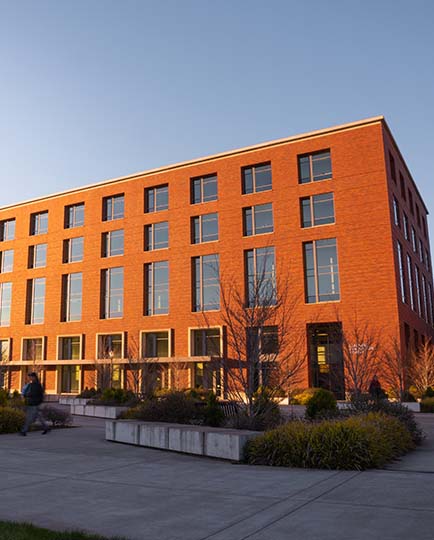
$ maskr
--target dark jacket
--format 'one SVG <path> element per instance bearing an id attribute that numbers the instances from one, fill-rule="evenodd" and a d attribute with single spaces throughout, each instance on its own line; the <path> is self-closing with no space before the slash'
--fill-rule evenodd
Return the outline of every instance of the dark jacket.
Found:
<path id="1" fill-rule="evenodd" d="M 40 405 L 43 401 L 44 392 L 42 386 L 39 382 L 33 382 L 28 385 L 25 391 L 25 396 L 24 394 L 26 405 L 31 406 L 36 406 Z"/>

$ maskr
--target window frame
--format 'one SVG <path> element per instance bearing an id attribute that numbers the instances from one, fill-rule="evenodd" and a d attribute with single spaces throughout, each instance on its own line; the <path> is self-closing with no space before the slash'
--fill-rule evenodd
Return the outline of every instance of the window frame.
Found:
<path id="1" fill-rule="evenodd" d="M 9 282 L 0 282 L 0 328 L 11 327 L 12 305 L 13 282 Z M 5 293 L 4 290 L 7 286 L 8 291 L 7 293 L 9 297 L 6 298 L 6 302 L 4 301 L 4 297 Z M 5 312 L 10 314 L 7 319 L 3 316 Z M 6 325 L 4 322 L 6 319 Z"/>
<path id="2" fill-rule="evenodd" d="M 95 334 L 96 341 L 95 346 L 96 344 L 95 356 L 96 360 L 108 360 L 108 362 L 122 360 L 124 360 L 126 355 L 125 346 L 125 331 L 112 331 L 110 332 L 99 332 Z M 100 338 L 103 336 L 116 336 L 121 335 L 121 356 L 119 357 L 114 356 L 110 358 L 110 352 L 107 353 L 109 357 L 100 356 Z"/>
<path id="3" fill-rule="evenodd" d="M 193 358 L 202 359 L 209 359 L 215 357 L 222 357 L 224 353 L 224 334 L 222 325 L 215 325 L 208 327 L 204 328 L 196 327 L 188 327 L 188 345 L 189 357 Z M 211 354 L 199 355 L 194 354 L 195 350 L 195 341 L 194 336 L 195 331 L 202 332 L 203 336 L 201 340 L 201 346 L 205 345 L 205 349 L 207 349 L 206 332 L 213 330 L 219 330 L 219 354 L 215 355 Z M 197 360 L 198 362 L 201 360 Z"/>
<path id="4" fill-rule="evenodd" d="M 44 211 L 36 212 L 30 214 L 30 229 L 29 236 L 37 236 L 48 233 L 48 222 L 49 214 L 48 209 Z"/>
<path id="5" fill-rule="evenodd" d="M 44 362 L 46 357 L 46 336 L 36 335 L 38 336 L 25 336 L 21 337 L 21 347 L 20 362 Z M 24 342 L 30 340 L 41 340 L 41 358 L 27 359 L 24 358 Z"/>
<path id="6" fill-rule="evenodd" d="M 74 273 L 62 274 L 62 285 L 61 290 L 62 294 L 61 303 L 61 322 L 78 322 L 82 320 L 83 296 L 83 272 L 72 272 Z M 71 295 L 71 284 L 74 276 L 80 276 L 80 295 L 77 294 Z M 78 317 L 71 317 L 71 306 L 76 298 L 78 298 L 79 295 L 80 301 L 80 312 Z"/>
<path id="7" fill-rule="evenodd" d="M 198 244 L 209 243 L 214 242 L 219 240 L 219 216 L 218 212 L 211 212 L 213 213 L 204 214 L 197 216 L 192 216 L 190 221 L 191 225 L 191 244 L 195 245 Z M 211 221 L 215 221 L 216 225 L 216 232 L 214 232 L 215 239 L 213 236 L 211 240 L 204 239 L 204 222 Z M 198 237 L 196 237 L 196 230 L 198 233 Z M 215 216 L 215 218 L 211 218 L 209 216 Z M 204 218 L 209 218 L 208 220 L 204 220 Z"/>
<path id="8" fill-rule="evenodd" d="M 71 264 L 76 263 L 83 262 L 84 256 L 84 236 L 75 237 L 69 238 L 63 240 L 63 247 L 62 264 Z M 71 260 L 72 254 L 72 246 L 74 240 L 81 240 L 81 259 L 77 260 Z"/>
<path id="9" fill-rule="evenodd" d="M 247 195 L 269 191 L 272 191 L 273 188 L 272 183 L 272 166 L 271 161 L 267 161 L 258 163 L 241 167 L 241 188 L 242 195 Z M 262 172 L 257 169 L 264 168 L 265 170 L 269 170 L 270 180 L 270 184 L 264 184 L 259 190 L 258 188 L 256 179 L 258 174 Z M 248 186 L 248 182 L 246 179 L 246 175 L 249 170 L 251 170 L 251 191 Z"/>
<path id="10" fill-rule="evenodd" d="M 192 257 L 191 262 L 192 273 L 191 277 L 192 281 L 192 311 L 193 313 L 213 311 L 220 311 L 221 307 L 220 269 L 220 260 L 219 253 L 215 254 L 201 255 Z M 218 276 L 212 280 L 211 284 L 207 285 L 205 284 L 204 271 L 204 265 L 212 266 L 217 261 L 218 269 Z M 208 290 L 207 287 L 216 288 L 218 289 L 218 307 L 216 303 L 210 303 L 204 304 L 205 294 Z M 214 258 L 213 263 L 204 262 L 204 258 Z M 199 263 L 199 275 L 197 275 L 197 263 Z"/>
<path id="11" fill-rule="evenodd" d="M 125 274 L 123 266 L 118 266 L 101 269 L 100 280 L 101 294 L 101 300 L 100 319 L 107 320 L 116 319 L 120 319 L 124 317 L 124 312 L 125 308 L 124 304 L 125 288 Z M 111 284 L 113 278 L 112 273 L 116 270 L 122 270 L 122 293 L 117 293 L 115 292 L 121 289 L 112 289 Z M 111 307 L 112 303 L 116 303 L 118 297 L 122 298 L 121 299 L 120 305 L 122 310 L 113 311 Z"/>
<path id="12" fill-rule="evenodd" d="M 144 285 L 143 289 L 144 297 L 143 313 L 145 317 L 164 315 L 168 315 L 170 311 L 170 285 L 169 264 L 169 260 L 165 260 L 161 261 L 152 261 L 144 264 Z M 165 309 L 165 311 L 156 312 L 155 305 L 157 301 L 156 290 L 158 294 L 159 287 L 155 288 L 155 271 L 158 264 L 166 265 L 167 271 L 167 308 L 158 308 L 161 309 Z M 151 270 L 151 284 L 149 280 L 149 270 Z M 151 296 L 151 302 L 148 300 Z M 163 293 L 162 296 L 164 299 Z M 164 282 L 162 282 L 163 286 Z"/>
<path id="13" fill-rule="evenodd" d="M 110 258 L 124 255 L 125 246 L 125 242 L 124 228 L 103 232 L 101 235 L 101 258 Z M 122 243 L 122 253 L 112 253 L 113 238 L 115 235 L 115 233 L 121 233 Z"/>
<path id="14" fill-rule="evenodd" d="M 118 193 L 108 196 L 104 196 L 102 200 L 102 221 L 104 222 L 115 221 L 120 219 L 124 219 L 125 215 L 125 193 Z M 116 208 L 117 204 L 119 204 L 120 200 L 122 201 L 122 212 L 120 213 Z"/>
<path id="15" fill-rule="evenodd" d="M 338 252 L 337 237 L 333 238 L 324 238 L 303 242 L 303 268 L 304 276 L 305 298 L 305 305 L 313 305 L 327 303 L 335 303 L 341 301 L 341 288 L 339 266 L 339 256 Z M 324 273 L 319 271 L 318 260 L 318 242 L 329 242 L 334 240 L 334 244 L 336 256 L 336 263 L 331 265 L 337 270 L 330 273 Z M 337 276 L 338 290 L 336 294 L 337 298 L 331 298 L 320 300 L 321 296 L 332 296 L 334 293 L 320 295 L 319 290 L 319 278 L 323 275 Z M 312 258 L 313 268 L 308 268 L 307 263 L 307 259 L 308 255 L 305 248 L 310 244 L 312 247 Z M 309 294 L 309 278 L 313 278 L 315 287 L 315 301 L 308 301 L 313 296 Z M 313 275 L 309 275 L 309 271 L 313 271 Z M 330 280 L 333 282 L 334 278 Z M 325 247 L 329 247 L 326 244 Z"/>
<path id="16" fill-rule="evenodd" d="M 166 183 L 144 188 L 144 214 L 150 214 L 166 211 L 169 209 L 169 183 Z M 164 190 L 166 193 L 167 202 L 165 206 L 161 207 L 158 204 L 159 192 Z M 150 204 L 150 195 L 152 192 L 152 204 Z"/>
<path id="17" fill-rule="evenodd" d="M 6 242 L 11 241 L 15 239 L 16 225 L 16 218 L 10 218 L 8 219 L 0 220 L 0 242 Z M 10 228 L 12 228 L 12 233 L 10 232 Z"/>
<path id="18" fill-rule="evenodd" d="M 163 329 L 140 330 L 139 337 L 140 335 L 140 356 L 142 359 L 155 358 L 172 358 L 172 328 L 161 328 Z M 167 333 L 168 347 L 168 357 L 158 356 L 149 356 L 145 354 L 146 351 L 145 336 L 153 334 L 158 334 L 161 333 Z"/>
<path id="19" fill-rule="evenodd" d="M 85 209 L 85 205 L 84 201 L 79 203 L 75 203 L 65 206 L 64 212 L 64 229 L 70 229 L 79 227 L 84 226 L 85 222 L 85 214 L 84 216 Z M 82 219 L 79 221 L 81 215 Z"/>
<path id="20" fill-rule="evenodd" d="M 46 303 L 47 281 L 45 276 L 38 277 L 27 279 L 26 311 L 26 325 L 39 325 L 44 324 L 45 320 L 45 307 Z M 37 284 L 37 282 L 43 282 L 44 286 L 44 294 L 40 296 L 36 297 L 35 294 L 35 287 Z M 36 307 L 42 305 L 42 318 L 35 318 Z M 35 300 L 39 300 L 36 303 Z"/>
<path id="21" fill-rule="evenodd" d="M 273 207 L 272 202 L 268 202 L 270 203 L 265 203 L 242 208 L 243 228 L 243 236 L 246 237 L 255 236 L 274 233 L 274 222 Z M 263 232 L 257 231 L 257 213 L 263 212 L 267 212 L 263 210 L 257 210 L 267 206 L 269 206 L 269 214 L 271 217 L 271 230 L 267 230 Z M 249 231 L 248 222 L 250 219 L 251 225 L 250 229 L 252 231 L 249 235 Z M 250 217 L 248 216 L 250 211 Z"/>
<path id="22" fill-rule="evenodd" d="M 213 173 L 202 176 L 194 177 L 190 178 L 190 204 L 203 204 L 208 202 L 212 202 L 218 200 L 218 177 L 217 173 Z M 209 196 L 205 198 L 205 191 L 204 186 L 207 182 L 212 180 L 210 179 L 215 179 L 215 197 L 210 198 Z M 196 188 L 195 183 L 198 182 L 198 190 L 200 194 L 199 199 L 201 200 L 196 200 Z"/>
<path id="23" fill-rule="evenodd" d="M 84 346 L 83 348 L 84 343 L 83 334 L 60 334 L 56 336 L 56 361 L 65 362 L 71 363 L 83 360 L 84 352 Z M 72 358 L 70 359 L 60 358 L 60 352 L 63 350 L 59 342 L 63 339 L 75 338 L 78 337 L 80 341 L 79 342 L 79 358 L 77 359 Z"/>
<path id="24" fill-rule="evenodd" d="M 0 274 L 6 274 L 11 273 L 15 270 L 13 270 L 14 264 L 14 249 L 6 249 L 8 250 L 4 250 L 0 251 Z M 11 260 L 7 261 L 4 260 L 10 257 L 10 253 L 11 255 L 12 253 Z M 8 266 L 5 265 L 8 264 Z"/>
<path id="25" fill-rule="evenodd" d="M 331 148 L 324 148 L 324 149 L 297 155 L 298 184 L 302 185 L 327 180 L 333 179 L 332 156 Z M 318 178 L 318 174 L 314 174 L 314 163 L 319 160 L 315 157 L 328 153 L 328 159 L 330 162 L 330 171 L 321 175 L 321 176 L 328 175 L 328 176 Z M 302 170 L 303 166 L 302 160 L 306 160 L 304 159 L 308 159 L 308 163 L 309 175 L 308 177 L 303 176 Z"/>
<path id="26" fill-rule="evenodd" d="M 301 227 L 302 228 L 309 228 L 325 226 L 332 225 L 336 224 L 335 208 L 334 199 L 334 192 L 326 192 L 300 198 Z M 317 214 L 318 212 L 318 204 L 330 201 L 333 209 L 333 216 L 329 216 L 321 219 L 328 219 L 332 217 L 333 221 L 328 222 L 324 223 L 316 223 L 315 208 L 317 208 Z M 303 204 L 307 200 L 309 204 L 310 224 L 304 224 L 308 222 L 305 220 L 304 209 L 305 208 Z M 324 201 L 315 201 L 315 198 L 321 197 L 321 196 L 331 195 L 331 198 L 327 199 Z"/>

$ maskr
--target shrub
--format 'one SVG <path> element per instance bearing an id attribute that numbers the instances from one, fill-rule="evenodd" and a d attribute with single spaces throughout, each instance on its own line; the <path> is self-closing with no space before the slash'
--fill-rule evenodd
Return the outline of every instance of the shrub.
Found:
<path id="1" fill-rule="evenodd" d="M 428 397 L 421 400 L 420 404 L 420 408 L 421 412 L 426 413 L 434 413 L 434 397 Z"/>
<path id="2" fill-rule="evenodd" d="M 246 444 L 246 461 L 251 464 L 293 467 L 357 470 L 381 466 L 413 448 L 414 444 L 408 431 L 397 419 L 389 417 L 381 413 L 370 413 L 341 420 L 329 420 L 314 424 L 297 421 L 292 422 L 265 433 Z"/>
<path id="3" fill-rule="evenodd" d="M 3 407 L 7 405 L 9 398 L 9 394 L 7 390 L 3 389 L 0 388 L 0 407 Z"/>
<path id="4" fill-rule="evenodd" d="M 296 390 L 292 393 L 290 401 L 291 404 L 296 405 L 306 405 L 308 400 L 319 390 L 321 389 L 318 388 L 306 388 L 308 389 L 300 390 Z"/>
<path id="5" fill-rule="evenodd" d="M 416 399 L 413 394 L 409 391 L 404 391 L 400 397 L 400 401 L 403 402 L 416 402 Z"/>
<path id="6" fill-rule="evenodd" d="M 103 391 L 101 395 L 98 399 L 98 402 L 105 405 L 122 405 L 137 402 L 137 399 L 134 393 L 130 390 L 126 390 L 119 388 L 108 388 Z"/>
<path id="7" fill-rule="evenodd" d="M 335 415 L 338 413 L 337 404 L 336 400 L 333 393 L 325 389 L 318 389 L 311 397 L 306 404 L 306 417 L 312 419 Z"/>
<path id="8" fill-rule="evenodd" d="M 195 421 L 197 417 L 196 406 L 196 401 L 189 397 L 184 392 L 173 392 L 161 398 L 157 399 L 149 399 L 122 414 L 120 418 L 132 418 L 147 421 L 156 421 L 174 423 L 200 423 L 200 421 Z"/>
<path id="9" fill-rule="evenodd" d="M 212 392 L 208 392 L 206 400 L 206 405 L 203 410 L 203 424 L 213 427 L 217 427 L 221 426 L 224 421 L 225 417 L 224 413 L 219 404 L 216 395 Z"/>
<path id="10" fill-rule="evenodd" d="M 433 398 L 434 396 L 434 390 L 430 385 L 426 390 L 423 396 L 423 398 Z"/>
<path id="11" fill-rule="evenodd" d="M 85 388 L 81 393 L 76 396 L 79 398 L 88 399 L 92 399 L 97 397 L 102 394 L 100 389 L 91 388 L 85 387 Z"/>
<path id="12" fill-rule="evenodd" d="M 70 413 L 61 409 L 51 406 L 46 405 L 41 409 L 42 415 L 47 422 L 51 422 L 53 427 L 65 427 L 69 426 L 72 422 L 72 417 Z"/>
<path id="13" fill-rule="evenodd" d="M 14 433 L 20 431 L 24 425 L 25 417 L 24 412 L 10 407 L 0 407 L 0 434 L 10 433 Z"/>

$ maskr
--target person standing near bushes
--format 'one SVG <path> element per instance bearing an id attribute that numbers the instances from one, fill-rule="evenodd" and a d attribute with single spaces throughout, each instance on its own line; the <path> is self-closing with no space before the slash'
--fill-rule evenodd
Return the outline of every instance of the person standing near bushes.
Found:
<path id="1" fill-rule="evenodd" d="M 382 388 L 379 380 L 376 374 L 373 377 L 369 386 L 369 394 L 371 398 L 371 399 L 376 400 L 382 399 L 384 396 L 384 392 Z"/>
<path id="2" fill-rule="evenodd" d="M 44 393 L 43 388 L 35 372 L 28 373 L 28 383 L 23 390 L 26 407 L 26 414 L 24 426 L 20 433 L 22 436 L 26 436 L 31 424 L 38 419 L 43 429 L 42 434 L 47 434 L 50 430 L 42 415 L 40 407 L 43 401 Z"/>

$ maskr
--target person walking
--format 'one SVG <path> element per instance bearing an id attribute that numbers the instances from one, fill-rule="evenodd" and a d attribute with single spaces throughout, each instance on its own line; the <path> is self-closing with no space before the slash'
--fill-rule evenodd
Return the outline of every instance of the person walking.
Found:
<path id="1" fill-rule="evenodd" d="M 50 430 L 42 415 L 40 408 L 40 406 L 43 401 L 44 392 L 41 384 L 38 379 L 37 375 L 34 371 L 28 374 L 28 383 L 23 390 L 26 406 L 26 414 L 24 426 L 20 433 L 22 436 L 26 436 L 31 424 L 38 419 L 43 429 L 42 434 L 47 434 Z"/>
<path id="2" fill-rule="evenodd" d="M 371 398 L 372 399 L 376 401 L 377 401 L 384 398 L 384 392 L 382 388 L 379 380 L 376 374 L 373 377 L 369 386 L 369 394 Z"/>

